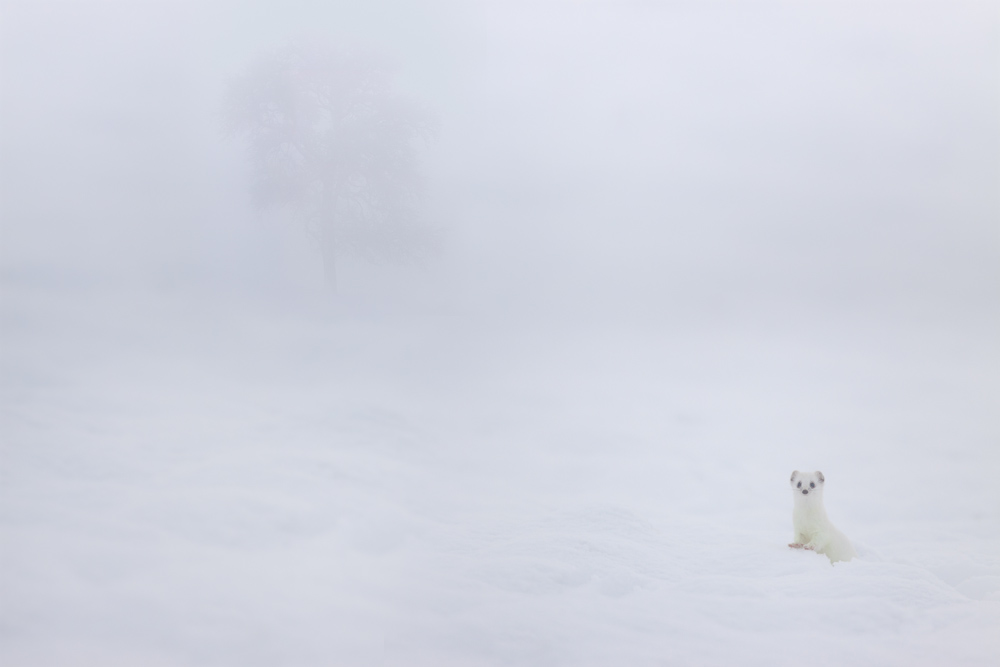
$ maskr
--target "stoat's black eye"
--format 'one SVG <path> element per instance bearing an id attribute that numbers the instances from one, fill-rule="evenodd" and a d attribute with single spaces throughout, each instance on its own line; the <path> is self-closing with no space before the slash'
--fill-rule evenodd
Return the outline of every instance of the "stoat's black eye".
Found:
<path id="1" fill-rule="evenodd" d="M 815 483 L 810 482 L 810 486 L 811 488 L 815 488 Z"/>
<path id="2" fill-rule="evenodd" d="M 798 488 L 801 488 L 802 484 L 800 481 L 797 485 Z"/>

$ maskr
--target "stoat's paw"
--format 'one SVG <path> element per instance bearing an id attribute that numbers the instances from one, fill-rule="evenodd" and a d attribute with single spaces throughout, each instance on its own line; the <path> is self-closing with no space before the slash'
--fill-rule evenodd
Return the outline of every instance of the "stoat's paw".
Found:
<path id="1" fill-rule="evenodd" d="M 792 548 L 804 548 L 804 545 L 800 543 L 789 543 L 788 546 Z"/>

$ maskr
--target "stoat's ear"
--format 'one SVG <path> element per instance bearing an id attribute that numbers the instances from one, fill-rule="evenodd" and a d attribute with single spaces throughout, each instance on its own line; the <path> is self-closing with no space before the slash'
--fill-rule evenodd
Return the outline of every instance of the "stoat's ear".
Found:
<path id="1" fill-rule="evenodd" d="M 825 482 L 825 478 L 822 472 L 816 470 L 816 474 L 818 478 L 821 483 Z"/>
<path id="2" fill-rule="evenodd" d="M 790 483 L 794 484 L 796 478 L 799 473 L 800 472 L 796 470 L 792 472 L 790 480 Z"/>

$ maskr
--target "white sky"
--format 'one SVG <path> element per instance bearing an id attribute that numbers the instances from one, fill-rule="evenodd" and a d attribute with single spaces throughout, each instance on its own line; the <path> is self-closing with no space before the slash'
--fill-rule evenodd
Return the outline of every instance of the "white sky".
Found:
<path id="1" fill-rule="evenodd" d="M 400 87 L 439 116 L 442 132 L 427 159 L 428 215 L 448 229 L 448 253 L 422 280 L 426 290 L 447 293 L 455 284 L 469 301 L 591 303 L 695 294 L 745 292 L 787 299 L 863 302 L 871 293 L 894 304 L 915 300 L 974 312 L 996 302 L 1000 224 L 1000 47 L 997 11 L 990 3 L 761 3 L 657 6 L 653 3 L 247 3 L 5 2 L 2 27 L 2 263 L 10 271 L 129 275 L 182 271 L 236 275 L 276 273 L 275 264 L 319 262 L 292 231 L 250 209 L 240 148 L 219 133 L 218 111 L 224 83 L 258 52 L 301 37 L 381 51 L 397 64 Z M 358 267 L 357 290 L 372 280 L 391 292 L 410 280 L 393 271 L 371 272 Z M 299 254 L 270 252 L 279 236 Z"/>

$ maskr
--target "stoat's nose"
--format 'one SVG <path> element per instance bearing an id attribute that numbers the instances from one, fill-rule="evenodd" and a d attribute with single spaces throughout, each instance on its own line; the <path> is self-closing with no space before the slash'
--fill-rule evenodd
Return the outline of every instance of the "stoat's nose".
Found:
<path id="1" fill-rule="evenodd" d="M 801 493 L 805 495 L 809 493 L 808 489 L 803 489 Z"/>

